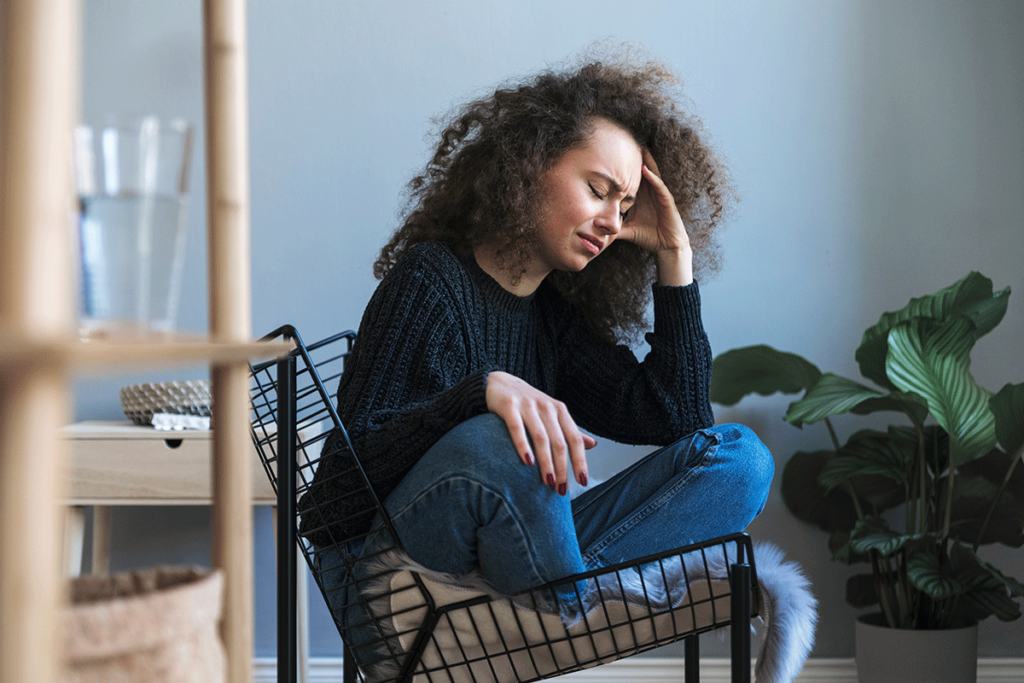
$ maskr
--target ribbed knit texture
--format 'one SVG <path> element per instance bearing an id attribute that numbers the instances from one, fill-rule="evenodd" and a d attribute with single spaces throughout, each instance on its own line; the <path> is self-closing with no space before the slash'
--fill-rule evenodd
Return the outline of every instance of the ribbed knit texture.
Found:
<path id="1" fill-rule="evenodd" d="M 708 394 L 712 355 L 701 320 L 699 286 L 653 287 L 654 331 L 645 336 L 651 350 L 641 363 L 628 347 L 612 345 L 591 334 L 554 290 L 544 283 L 533 295 L 521 298 L 506 291 L 473 261 L 461 262 L 445 244 L 433 243 L 411 248 L 384 278 L 369 302 L 337 393 L 339 414 L 379 500 L 383 501 L 419 459 L 442 436 L 463 421 L 486 412 L 486 377 L 491 371 L 506 371 L 565 403 L 578 425 L 599 437 L 630 444 L 665 445 L 714 422 Z M 355 492 L 356 483 L 336 475 L 346 465 L 330 455 L 321 462 L 310 491 L 299 503 L 300 510 L 311 510 L 313 496 L 336 541 L 367 530 L 371 517 L 369 496 Z M 321 546 L 330 542 L 315 514 L 303 514 L 302 533 Z M 332 438 L 327 439 L 325 453 L 332 448 Z"/>

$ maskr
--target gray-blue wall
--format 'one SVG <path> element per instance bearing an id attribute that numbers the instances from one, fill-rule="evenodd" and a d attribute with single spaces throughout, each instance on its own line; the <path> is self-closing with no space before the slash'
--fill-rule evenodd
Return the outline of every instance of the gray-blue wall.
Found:
<path id="1" fill-rule="evenodd" d="M 1024 380 L 1024 12 L 1024 3 L 878 0 L 737 2 L 565 0 L 473 1 L 251 0 L 248 8 L 254 334 L 291 321 L 308 340 L 355 325 L 375 284 L 368 266 L 396 223 L 402 187 L 427 159 L 432 117 L 506 79 L 564 59 L 599 39 L 634 41 L 673 66 L 683 78 L 693 107 L 728 161 L 743 200 L 724 236 L 724 268 L 702 285 L 706 325 L 715 351 L 761 342 L 805 355 L 823 368 L 856 377 L 853 353 L 864 329 L 911 297 L 935 291 L 975 268 L 1014 291 L 1004 323 L 975 348 L 973 371 L 989 389 Z M 202 145 L 201 5 L 199 1 L 85 0 L 83 118 L 140 113 L 186 117 L 197 124 Z M 773 541 L 804 566 L 823 605 L 815 657 L 852 656 L 854 612 L 842 600 L 847 568 L 830 563 L 824 535 L 795 521 L 780 502 L 777 487 L 752 532 L 758 538 Z M 113 566 L 119 570 L 165 562 L 209 562 L 206 509 L 133 508 L 115 514 Z M 206 329 L 205 176 L 201 155 L 193 163 L 190 234 L 180 327 Z M 786 398 L 748 399 L 717 417 L 752 425 L 776 454 L 778 471 L 798 448 L 817 448 L 827 439 L 820 428 L 795 429 L 781 422 Z M 274 655 L 273 556 L 269 514 L 257 512 L 257 654 Z M 76 388 L 78 419 L 118 419 L 117 388 L 131 382 L 203 376 L 202 369 L 84 380 Z M 1007 625 L 990 619 L 981 626 L 982 656 L 1024 657 L 1024 620 Z M 314 595 L 313 655 L 336 655 L 340 641 Z M 606 476 L 637 457 L 638 451 L 605 444 L 591 458 L 596 476 Z M 991 552 L 992 561 L 1019 578 L 1024 575 L 1022 550 Z M 857 423 L 838 421 L 847 432 Z"/>

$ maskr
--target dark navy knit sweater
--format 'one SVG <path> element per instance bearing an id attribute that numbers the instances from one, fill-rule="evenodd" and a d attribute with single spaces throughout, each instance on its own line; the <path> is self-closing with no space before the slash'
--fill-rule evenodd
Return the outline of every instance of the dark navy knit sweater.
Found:
<path id="1" fill-rule="evenodd" d="M 714 422 L 708 395 L 712 356 L 701 320 L 698 284 L 681 287 L 653 287 L 654 330 L 645 337 L 651 350 L 641 363 L 628 347 L 611 345 L 591 333 L 550 285 L 544 284 L 532 295 L 521 298 L 506 291 L 473 261 L 463 262 L 444 244 L 432 243 L 411 248 L 382 280 L 367 307 L 337 392 L 339 414 L 379 500 L 383 501 L 423 454 L 448 431 L 469 418 L 487 412 L 485 394 L 488 373 L 500 370 L 514 375 L 566 404 L 577 425 L 598 436 L 629 444 L 665 445 Z M 336 476 L 347 467 L 340 456 L 327 455 L 321 463 L 310 491 L 299 503 L 300 510 L 310 510 L 314 498 L 336 541 L 367 530 L 371 517 L 357 513 L 370 505 L 363 495 L 351 495 L 353 478 Z M 303 514 L 302 533 L 321 546 L 330 540 L 314 515 Z M 326 440 L 325 453 L 332 449 L 333 436 Z"/>

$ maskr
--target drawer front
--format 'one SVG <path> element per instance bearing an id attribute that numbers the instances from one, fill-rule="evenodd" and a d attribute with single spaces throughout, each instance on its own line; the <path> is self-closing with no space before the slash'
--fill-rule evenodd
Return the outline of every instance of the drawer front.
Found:
<path id="1" fill-rule="evenodd" d="M 70 461 L 70 502 L 74 504 L 99 504 L 122 501 L 126 504 L 209 504 L 212 499 L 211 490 L 212 442 L 208 439 L 128 439 L 69 439 Z M 253 451 L 252 474 L 254 504 L 273 504 L 276 498 L 264 469 Z"/>

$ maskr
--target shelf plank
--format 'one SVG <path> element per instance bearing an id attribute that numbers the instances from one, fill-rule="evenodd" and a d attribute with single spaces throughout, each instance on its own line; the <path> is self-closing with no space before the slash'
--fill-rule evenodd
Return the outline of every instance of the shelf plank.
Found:
<path id="1" fill-rule="evenodd" d="M 82 374 L 102 373 L 117 369 L 131 370 L 171 366 L 215 364 L 271 358 L 287 354 L 295 345 L 291 342 L 274 341 L 222 342 L 199 336 L 171 335 L 135 340 L 120 338 L 84 342 L 74 339 L 38 340 L 0 332 L 0 366 L 23 366 L 27 364 L 54 364 L 69 367 L 72 371 Z"/>
<path id="2" fill-rule="evenodd" d="M 97 344 L 85 343 L 79 344 L 74 353 L 75 367 L 85 370 L 107 370 L 128 361 L 149 366 L 164 365 L 180 365 L 188 363 L 205 363 L 218 364 L 276 357 L 288 353 L 295 345 L 290 342 L 223 342 L 196 339 L 192 341 L 181 340 L 171 343 L 110 343 Z"/>

